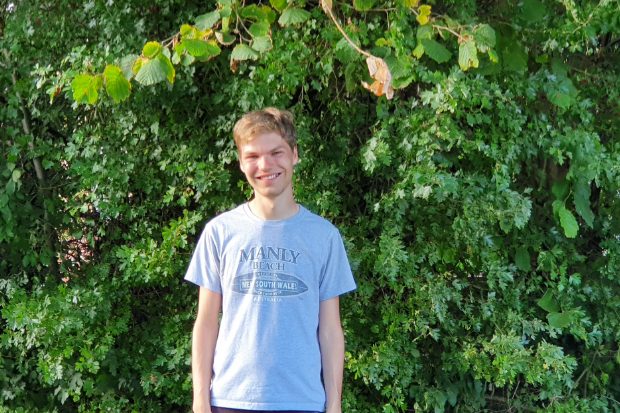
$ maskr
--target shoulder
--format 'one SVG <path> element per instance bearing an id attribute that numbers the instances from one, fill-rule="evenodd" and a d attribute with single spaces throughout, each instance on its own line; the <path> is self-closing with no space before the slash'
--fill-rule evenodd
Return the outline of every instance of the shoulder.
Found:
<path id="1" fill-rule="evenodd" d="M 302 208 L 302 227 L 307 229 L 311 228 L 316 231 L 320 232 L 328 236 L 340 236 L 339 231 L 335 225 L 325 218 L 311 211 L 303 206 L 299 207 Z"/>
<path id="2" fill-rule="evenodd" d="M 211 233 L 220 234 L 226 231 L 231 228 L 232 224 L 238 223 L 244 220 L 245 216 L 242 204 L 230 210 L 220 213 L 207 222 L 204 229 L 205 233 Z"/>

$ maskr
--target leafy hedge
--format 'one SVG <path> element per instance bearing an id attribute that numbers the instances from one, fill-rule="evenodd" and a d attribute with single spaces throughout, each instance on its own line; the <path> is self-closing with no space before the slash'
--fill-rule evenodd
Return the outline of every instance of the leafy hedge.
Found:
<path id="1" fill-rule="evenodd" d="M 340 227 L 360 289 L 342 300 L 347 347 L 343 412 L 487 411 L 620 412 L 620 212 L 619 75 L 620 15 L 616 3 L 531 0 L 516 2 L 445 1 L 439 2 L 354 0 L 352 4 L 271 1 L 256 18 L 258 7 L 234 2 L 131 1 L 126 3 L 61 1 L 3 2 L 0 23 L 0 115 L 2 192 L 0 196 L 0 412 L 189 411 L 191 394 L 189 354 L 197 291 L 181 281 L 201 227 L 209 218 L 247 199 L 251 191 L 238 169 L 230 129 L 243 112 L 268 105 L 292 108 L 299 127 L 301 161 L 296 171 L 295 190 L 298 200 Z M 363 52 L 385 62 L 392 80 L 368 73 Z M 394 98 L 376 97 L 360 85 L 363 80 L 373 93 L 393 90 Z M 163 66 L 145 74 L 143 65 L 158 59 Z M 247 23 L 248 34 L 233 31 L 239 22 Z"/>

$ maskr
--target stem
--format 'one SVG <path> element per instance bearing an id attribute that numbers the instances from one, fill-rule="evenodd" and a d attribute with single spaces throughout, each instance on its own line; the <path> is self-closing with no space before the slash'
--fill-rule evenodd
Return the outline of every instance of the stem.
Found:
<path id="1" fill-rule="evenodd" d="M 33 164 L 38 184 L 37 189 L 39 199 L 44 215 L 44 223 L 45 239 L 46 245 L 52 254 L 52 259 L 50 262 L 50 270 L 55 275 L 59 274 L 56 260 L 56 251 L 52 227 L 49 221 L 49 216 L 45 204 L 45 200 L 49 198 L 49 194 L 46 188 L 45 176 L 43 167 L 39 158 L 33 155 Z M 12 82 L 15 89 L 15 93 L 18 99 L 22 115 L 22 127 L 25 134 L 32 137 L 28 145 L 30 150 L 34 153 L 34 136 L 32 136 L 31 119 L 30 113 L 22 97 L 17 89 L 17 74 L 14 68 L 11 75 Z M 7 66 L 11 64 L 10 56 L 7 49 L 2 50 Z"/>
<path id="2" fill-rule="evenodd" d="M 351 46 L 359 53 L 367 57 L 367 58 L 372 57 L 372 55 L 358 47 L 349 37 L 343 29 L 337 20 L 332 11 L 332 7 L 328 7 L 324 6 L 323 9 L 328 15 L 334 23 L 339 31 L 344 37 Z M 325 0 L 322 0 L 322 5 L 324 5 Z"/>

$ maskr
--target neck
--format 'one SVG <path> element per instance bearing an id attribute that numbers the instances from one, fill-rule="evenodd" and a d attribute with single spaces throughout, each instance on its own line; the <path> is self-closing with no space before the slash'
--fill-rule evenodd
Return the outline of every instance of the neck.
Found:
<path id="1" fill-rule="evenodd" d="M 282 200 L 274 200 L 255 196 L 249 203 L 250 208 L 253 214 L 264 220 L 281 220 L 286 219 L 296 214 L 299 210 L 299 206 L 292 197 Z"/>

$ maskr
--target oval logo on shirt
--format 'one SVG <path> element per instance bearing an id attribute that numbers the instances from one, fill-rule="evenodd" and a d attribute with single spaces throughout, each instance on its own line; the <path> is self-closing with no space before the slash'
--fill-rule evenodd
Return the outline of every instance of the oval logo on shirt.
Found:
<path id="1" fill-rule="evenodd" d="M 292 275 L 278 273 L 257 272 L 240 275 L 234 278 L 232 290 L 239 293 L 263 296 L 293 296 L 301 294 L 308 290 L 307 285 L 300 279 Z"/>

